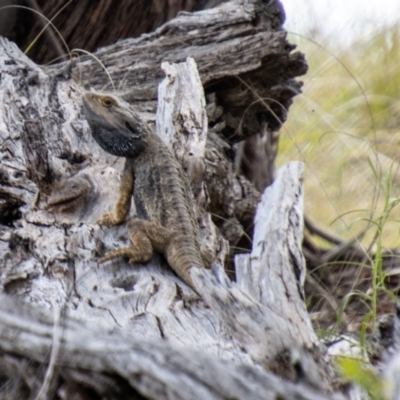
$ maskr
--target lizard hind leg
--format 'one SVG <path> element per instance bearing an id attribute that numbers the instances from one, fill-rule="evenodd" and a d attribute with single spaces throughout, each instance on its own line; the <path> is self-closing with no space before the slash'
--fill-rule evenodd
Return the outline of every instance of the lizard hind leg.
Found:
<path id="1" fill-rule="evenodd" d="M 110 260 L 114 258 L 121 257 L 128 258 L 130 264 L 137 263 L 144 263 L 150 260 L 152 256 L 153 252 L 153 247 L 151 242 L 149 238 L 146 233 L 139 224 L 134 224 L 132 228 L 131 223 L 128 226 L 128 232 L 131 240 L 133 244 L 133 247 L 124 248 L 120 248 L 113 251 L 107 253 L 101 258 L 97 261 L 100 263 Z"/>
<path id="2" fill-rule="evenodd" d="M 158 252 L 164 254 L 170 240 L 171 235 L 171 231 L 163 226 L 156 222 L 144 220 L 137 219 L 133 219 L 127 224 L 129 234 L 133 244 L 138 247 L 144 245 L 141 241 L 143 237 L 146 237 L 153 249 Z"/>
<path id="3" fill-rule="evenodd" d="M 137 263 L 144 263 L 150 260 L 154 250 L 164 254 L 171 235 L 169 230 L 157 223 L 145 220 L 133 219 L 127 225 L 129 235 L 134 247 L 122 248 L 106 253 L 98 262 L 100 263 L 119 257 L 123 257 L 128 258 L 130 264 Z"/>

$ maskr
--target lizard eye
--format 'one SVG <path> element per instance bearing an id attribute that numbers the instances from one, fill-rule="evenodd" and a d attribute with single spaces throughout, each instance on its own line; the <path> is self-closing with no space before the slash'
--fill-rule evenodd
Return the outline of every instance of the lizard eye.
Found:
<path id="1" fill-rule="evenodd" d="M 114 100 L 113 99 L 109 97 L 106 97 L 102 99 L 102 105 L 106 107 L 110 107 L 114 104 Z"/>

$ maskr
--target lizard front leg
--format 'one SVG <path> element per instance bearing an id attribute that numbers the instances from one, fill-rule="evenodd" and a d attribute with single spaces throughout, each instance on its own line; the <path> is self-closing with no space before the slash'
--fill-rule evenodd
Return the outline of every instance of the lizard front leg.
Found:
<path id="1" fill-rule="evenodd" d="M 106 212 L 102 216 L 97 222 L 100 225 L 118 225 L 123 223 L 129 213 L 131 205 L 131 200 L 133 191 L 134 181 L 134 174 L 132 169 L 128 161 L 126 161 L 125 164 L 121 179 L 119 191 L 119 197 L 115 205 L 113 213 Z"/>

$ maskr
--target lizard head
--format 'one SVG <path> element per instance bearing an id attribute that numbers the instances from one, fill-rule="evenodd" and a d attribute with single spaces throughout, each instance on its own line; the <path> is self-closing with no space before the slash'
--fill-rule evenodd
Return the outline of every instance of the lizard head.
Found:
<path id="1" fill-rule="evenodd" d="M 133 158 L 139 155 L 144 149 L 146 145 L 147 133 L 150 129 L 146 122 L 122 100 L 109 94 L 93 92 L 86 92 L 83 96 L 83 107 L 85 115 L 91 129 L 93 137 L 103 150 L 116 156 Z"/>

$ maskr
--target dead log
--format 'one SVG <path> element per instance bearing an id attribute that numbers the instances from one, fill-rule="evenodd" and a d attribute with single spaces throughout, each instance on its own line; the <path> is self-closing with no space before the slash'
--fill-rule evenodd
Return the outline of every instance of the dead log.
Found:
<path id="1" fill-rule="evenodd" d="M 28 54 L 36 63 L 45 64 L 67 59 L 70 49 L 79 48 L 91 52 L 102 46 L 113 44 L 121 39 L 136 37 L 153 31 L 161 25 L 173 18 L 181 11 L 197 11 L 212 7 L 227 0 L 176 0 L 172 1 L 158 0 L 126 0 L 117 3 L 106 0 L 99 0 L 95 2 L 88 0 L 54 0 L 50 2 L 45 0 L 6 0 L 1 2 L 0 17 L 0 35 L 8 38 L 17 44 L 24 51 L 29 48 Z M 53 24 L 46 27 L 49 19 Z"/>
<path id="2" fill-rule="evenodd" d="M 92 397 L 78 397 L 82 398 L 110 398 L 114 399 L 129 398 L 129 385 L 147 398 L 162 399 L 221 399 L 226 398 L 271 399 L 306 399 L 315 400 L 332 398 L 317 391 L 303 384 L 296 384 L 285 381 L 261 369 L 252 367 L 246 363 L 236 363 L 232 361 L 210 356 L 208 352 L 187 348 L 165 341 L 137 340 L 125 330 L 114 328 L 111 333 L 100 329 L 97 324 L 80 321 L 67 317 L 57 324 L 48 309 L 40 310 L 35 307 L 13 301 L 6 297 L 0 295 L 0 332 L 2 352 L 21 354 L 38 363 L 46 363 L 48 355 L 56 351 L 54 358 L 58 368 L 50 378 L 63 382 L 56 394 L 62 398 L 77 398 L 72 395 L 82 395 L 78 385 L 90 388 Z M 30 387 L 34 386 L 30 372 L 40 376 L 44 374 L 36 364 L 24 365 L 21 359 L 2 355 L 0 359 L 0 373 L 2 377 L 9 376 L 15 385 Z M 117 376 L 122 377 L 128 384 L 123 385 L 117 380 Z M 13 394 L 12 389 L 9 385 L 5 393 Z M 144 398 L 131 390 L 130 395 L 134 394 L 137 398 Z M 54 337 L 58 337 L 59 342 L 56 349 Z"/>
<path id="3" fill-rule="evenodd" d="M 275 183 L 264 194 L 255 216 L 255 233 L 251 256 L 238 256 L 236 263 L 237 282 L 229 282 L 222 268 L 215 265 L 212 272 L 201 269 L 193 271 L 193 279 L 202 294 L 201 299 L 172 273 L 162 257 L 155 255 L 150 263 L 132 267 L 123 259 L 98 266 L 96 260 L 104 251 L 129 244 L 125 226 L 101 228 L 95 223 L 103 211 L 111 209 L 117 197 L 118 179 L 123 161 L 103 152 L 92 139 L 81 109 L 81 81 L 75 81 L 76 72 L 96 87 L 102 84 L 102 77 L 92 75 L 97 67 L 88 59 L 52 68 L 40 68 L 21 53 L 14 44 L 0 39 L 1 102 L 0 107 L 0 193 L 3 211 L 0 228 L 0 291 L 9 295 L 0 301 L 0 347 L 4 363 L 11 369 L 0 370 L 9 390 L 42 398 L 79 396 L 90 399 L 90 392 L 98 397 L 125 398 L 139 394 L 152 398 L 327 398 L 334 387 L 333 375 L 324 351 L 313 331 L 304 304 L 304 260 L 301 252 L 302 222 L 301 165 L 289 164 L 277 176 Z M 171 147 L 187 172 L 193 186 L 203 235 L 221 264 L 227 253 L 225 241 L 213 224 L 208 211 L 213 208 L 234 225 L 252 219 L 259 196 L 257 190 L 235 167 L 235 159 L 225 150 L 241 139 L 251 135 L 250 119 L 230 142 L 223 140 L 229 130 L 229 117 L 219 129 L 214 123 L 210 143 L 205 142 L 208 125 L 206 115 L 213 121 L 236 110 L 248 115 L 245 95 L 241 106 L 233 109 L 221 103 L 237 92 L 230 84 L 238 72 L 250 80 L 265 72 L 266 53 L 276 46 L 284 53 L 274 55 L 284 64 L 294 62 L 283 32 L 267 32 L 265 22 L 256 27 L 258 1 L 224 3 L 220 8 L 198 14 L 184 14 L 166 24 L 155 33 L 138 39 L 136 46 L 141 47 L 142 57 L 132 69 L 131 83 L 138 81 L 124 92 L 126 98 L 142 93 L 133 103 L 151 123 L 155 120 L 156 89 L 162 77 L 161 55 L 154 55 L 150 49 L 169 43 L 169 50 L 161 47 L 167 61 L 185 61 L 187 53 L 202 54 L 197 77 L 196 64 L 191 58 L 184 64 L 163 64 L 167 76 L 159 91 L 157 132 L 165 132 Z M 125 69 L 127 60 L 134 56 L 121 43 L 98 53 L 116 78 Z M 242 51 L 245 56 L 232 66 L 234 59 L 218 60 L 210 50 L 212 41 Z M 178 47 L 179 25 L 199 29 L 192 33 L 192 44 Z M 221 98 L 220 103 L 206 103 L 201 85 L 212 80 L 214 85 L 208 99 Z M 273 95 L 281 96 L 288 76 L 282 73 Z M 210 176 L 221 176 L 220 166 L 226 175 L 220 184 L 226 196 Z M 247 55 L 244 44 L 255 43 Z M 22 369 L 17 381 L 12 373 Z M 26 358 L 35 362 L 26 368 Z M 207 33 L 209 42 L 200 39 Z M 271 68 L 278 74 L 278 64 Z M 21 305 L 17 298 L 31 305 Z M 40 373 L 47 364 L 47 373 Z M 138 79 L 148 73 L 148 79 Z"/>

